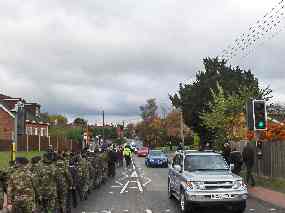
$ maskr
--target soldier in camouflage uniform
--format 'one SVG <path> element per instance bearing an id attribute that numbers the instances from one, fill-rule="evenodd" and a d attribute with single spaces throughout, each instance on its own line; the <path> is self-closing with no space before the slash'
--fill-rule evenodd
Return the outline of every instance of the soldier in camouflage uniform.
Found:
<path id="1" fill-rule="evenodd" d="M 35 209 L 35 202 L 34 198 L 35 198 L 33 182 L 33 178 L 32 174 L 29 169 L 28 164 L 28 160 L 25 158 L 17 158 L 16 161 L 16 168 L 15 172 L 13 172 L 8 182 L 8 204 L 13 206 L 12 207 L 12 212 L 15 213 L 30 213 L 34 211 Z"/>
<path id="2" fill-rule="evenodd" d="M 57 193 L 56 172 L 56 168 L 52 161 L 53 159 L 53 154 L 51 153 L 45 153 L 43 156 L 43 160 L 41 161 L 39 166 L 40 168 L 38 175 L 40 175 L 36 179 L 36 185 L 39 186 L 39 195 L 40 207 L 40 211 L 46 213 L 53 212 L 57 212 L 56 199 L 57 201 Z"/>
<path id="3" fill-rule="evenodd" d="M 73 185 L 73 182 L 72 177 L 69 171 L 69 167 L 63 157 L 64 156 L 59 155 L 56 163 L 57 171 L 56 169 L 57 184 L 57 188 L 58 204 L 60 212 L 60 213 L 64 213 L 71 212 L 70 203 L 68 199 L 68 195 L 69 191 Z"/>
<path id="4" fill-rule="evenodd" d="M 39 201 L 40 194 L 39 188 L 41 187 L 38 185 L 36 185 L 40 182 L 36 180 L 39 178 L 41 178 L 40 175 L 40 166 L 41 156 L 36 156 L 31 159 L 31 163 L 30 170 L 31 171 L 34 178 L 34 182 L 35 196 L 35 201 L 36 209 L 40 209 L 40 199 Z"/>
<path id="5" fill-rule="evenodd" d="M 6 187 L 7 181 L 7 174 L 4 170 L 0 170 L 0 210 L 3 209 L 4 197 L 4 193 L 8 192 L 7 191 L 7 185 Z"/>
<path id="6" fill-rule="evenodd" d="M 74 208 L 78 207 L 77 206 L 77 194 L 76 192 L 80 193 L 80 178 L 77 171 L 78 171 L 76 165 L 76 160 L 74 156 L 71 156 L 69 164 L 69 171 L 72 177 L 73 182 L 73 186 L 71 191 L 72 203 Z"/>
<path id="7" fill-rule="evenodd" d="M 88 193 L 88 184 L 89 174 L 89 170 L 87 162 L 87 160 L 80 155 L 78 155 L 78 172 L 80 179 L 80 199 L 83 200 L 87 200 L 88 198 L 87 191 Z"/>
<path id="8" fill-rule="evenodd" d="M 88 192 L 91 193 L 94 188 L 95 173 L 95 169 L 92 164 L 91 161 L 92 159 L 88 157 L 87 158 L 87 163 L 89 171 L 89 175 L 88 186 Z"/>

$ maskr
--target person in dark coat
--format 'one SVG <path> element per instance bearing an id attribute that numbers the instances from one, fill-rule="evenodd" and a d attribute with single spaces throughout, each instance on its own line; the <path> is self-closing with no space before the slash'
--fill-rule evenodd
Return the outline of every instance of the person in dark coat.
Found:
<path id="1" fill-rule="evenodd" d="M 234 168 L 232 172 L 237 175 L 239 175 L 242 169 L 243 161 L 241 153 L 235 149 L 233 149 L 233 150 L 230 154 L 230 163 L 233 164 L 234 164 Z"/>
<path id="2" fill-rule="evenodd" d="M 253 176 L 252 173 L 253 168 L 255 159 L 253 147 L 251 146 L 249 142 L 248 142 L 243 150 L 242 156 L 246 167 L 246 181 L 249 186 L 249 182 L 251 181 L 251 185 L 254 186 L 255 186 L 255 181 Z"/>
<path id="3" fill-rule="evenodd" d="M 111 177 L 115 177 L 116 172 L 114 171 L 116 171 L 116 167 L 117 155 L 113 147 L 114 146 L 111 146 L 108 151 L 108 176 Z"/>
<path id="4" fill-rule="evenodd" d="M 231 148 L 229 143 L 225 143 L 224 146 L 223 155 L 228 165 L 230 165 L 230 160 Z"/>

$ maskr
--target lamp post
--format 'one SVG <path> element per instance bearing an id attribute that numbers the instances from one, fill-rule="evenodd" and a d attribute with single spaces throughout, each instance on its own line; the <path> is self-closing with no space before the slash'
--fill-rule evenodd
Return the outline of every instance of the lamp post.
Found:
<path id="1" fill-rule="evenodd" d="M 17 146 L 18 132 L 18 114 L 19 110 L 21 110 L 24 105 L 23 104 L 21 101 L 18 101 L 15 105 L 15 110 L 14 127 L 14 133 L 12 143 L 11 157 L 11 161 L 15 161 L 16 157 Z"/>

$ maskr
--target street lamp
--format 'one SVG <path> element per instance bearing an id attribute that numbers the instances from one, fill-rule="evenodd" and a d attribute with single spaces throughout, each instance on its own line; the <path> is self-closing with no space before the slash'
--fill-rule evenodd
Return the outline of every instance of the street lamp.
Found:
<path id="1" fill-rule="evenodd" d="M 18 132 L 18 112 L 21 111 L 24 106 L 24 104 L 20 101 L 18 101 L 15 105 L 15 110 L 14 108 L 15 113 L 14 124 L 14 136 L 12 141 L 11 160 L 11 161 L 15 161 L 16 157 L 17 146 Z"/>

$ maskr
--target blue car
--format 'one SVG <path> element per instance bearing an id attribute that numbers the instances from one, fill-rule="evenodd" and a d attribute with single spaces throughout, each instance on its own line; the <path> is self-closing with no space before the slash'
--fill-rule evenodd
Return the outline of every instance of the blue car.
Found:
<path id="1" fill-rule="evenodd" d="M 168 158 L 165 153 L 160 150 L 151 150 L 148 155 L 145 159 L 145 165 L 148 167 L 163 167 L 167 168 L 168 166 Z"/>

